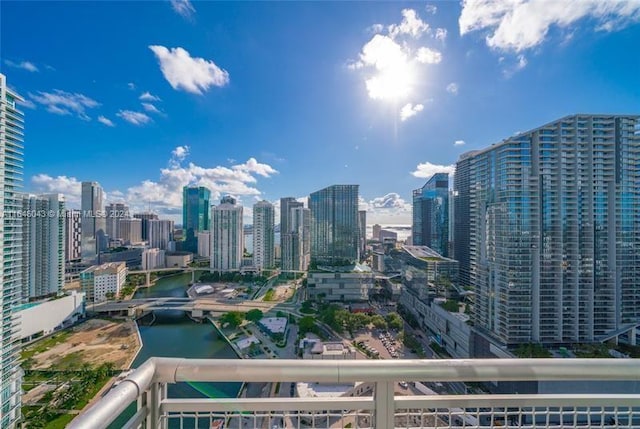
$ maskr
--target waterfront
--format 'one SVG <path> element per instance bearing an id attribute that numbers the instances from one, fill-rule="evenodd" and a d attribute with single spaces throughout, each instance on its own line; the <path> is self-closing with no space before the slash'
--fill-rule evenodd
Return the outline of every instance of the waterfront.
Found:
<path id="1" fill-rule="evenodd" d="M 215 328 L 209 322 L 195 323 L 182 311 L 167 310 L 155 312 L 155 320 L 151 326 L 140 325 L 139 328 L 143 343 L 143 347 L 133 363 L 133 368 L 138 366 L 151 357 L 171 357 L 225 359 L 236 358 L 237 356 L 230 346 L 218 335 Z M 188 397 L 237 397 L 241 383 L 178 383 L 168 386 L 168 395 L 175 398 Z M 190 273 L 176 275 L 159 278 L 155 285 L 149 288 L 141 288 L 135 293 L 134 298 L 163 297 L 181 297 L 186 296 L 186 291 L 191 278 Z M 123 415 L 112 424 L 110 428 L 118 428 L 127 420 Z M 125 412 L 126 416 L 133 415 L 134 409 L 133 405 Z"/>

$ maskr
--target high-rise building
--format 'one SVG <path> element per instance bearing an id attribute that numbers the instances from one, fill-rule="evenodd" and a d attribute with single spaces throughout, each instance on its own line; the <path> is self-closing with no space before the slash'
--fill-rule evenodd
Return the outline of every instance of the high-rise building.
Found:
<path id="1" fill-rule="evenodd" d="M 413 191 L 413 212 L 412 235 L 412 242 L 414 246 L 427 246 L 435 250 L 443 256 L 448 256 L 449 240 L 449 193 L 448 186 L 449 182 L 448 173 L 436 173 L 429 179 L 423 187 Z"/>
<path id="2" fill-rule="evenodd" d="M 568 343 L 600 341 L 616 335 L 631 335 L 640 321 L 640 197 L 638 190 L 640 176 L 640 116 L 596 115 L 575 115 L 565 117 L 530 131 L 520 133 L 490 147 L 461 159 L 458 171 L 469 173 L 468 210 L 470 230 L 467 243 L 458 242 L 455 247 L 469 245 L 470 284 L 475 288 L 474 324 L 502 344 L 537 343 Z M 467 190 L 462 177 L 458 198 Z M 466 217 L 464 210 L 456 210 L 456 216 Z"/>
<path id="3" fill-rule="evenodd" d="M 360 258 L 364 256 L 366 252 L 366 247 L 367 243 L 366 238 L 366 210 L 359 210 L 358 213 L 359 240 L 360 250 L 359 248 Z"/>
<path id="4" fill-rule="evenodd" d="M 150 270 L 165 267 L 165 258 L 166 252 L 157 248 L 148 248 L 150 249 L 145 249 L 142 253 L 141 265 L 143 270 Z"/>
<path id="5" fill-rule="evenodd" d="M 292 209 L 303 207 L 303 203 L 298 201 L 292 197 L 285 197 L 280 199 L 280 235 L 281 263 L 282 271 L 288 271 L 295 270 L 297 265 L 294 261 L 298 259 L 296 252 L 294 252 L 293 234 L 294 228 L 291 227 L 291 223 Z"/>
<path id="6" fill-rule="evenodd" d="M 358 185 L 333 185 L 311 194 L 309 200 L 309 206 L 311 213 L 311 258 L 312 262 L 329 265 L 336 264 L 345 264 L 357 262 L 359 257 L 358 201 Z"/>
<path id="7" fill-rule="evenodd" d="M 100 185 L 96 182 L 82 182 L 81 204 L 82 214 L 81 227 L 82 237 L 82 245 L 81 255 L 83 259 L 91 259 L 96 257 L 100 251 L 106 250 L 107 246 L 106 227 L 106 221 L 103 202 L 103 191 Z"/>
<path id="8" fill-rule="evenodd" d="M 197 255 L 201 257 L 210 257 L 211 251 L 211 246 L 210 231 L 202 231 L 204 232 L 199 232 L 197 236 L 198 242 L 197 241 L 198 246 Z"/>
<path id="9" fill-rule="evenodd" d="M 183 189 L 183 226 L 185 243 L 184 244 L 184 249 L 193 253 L 197 253 L 197 236 L 199 232 L 205 231 L 209 230 L 210 200 L 210 191 L 205 187 L 191 187 L 185 186 Z"/>
<path id="10" fill-rule="evenodd" d="M 470 191 L 471 187 L 470 180 L 470 170 L 471 158 L 476 152 L 472 151 L 466 153 L 461 156 L 456 165 L 454 179 L 453 202 L 454 209 L 453 230 L 453 258 L 459 262 L 459 266 L 458 281 L 461 286 L 471 287 L 470 270 L 470 251 L 469 247 L 470 239 Z"/>
<path id="11" fill-rule="evenodd" d="M 64 285 L 65 263 L 65 202 L 63 194 L 47 194 L 43 195 L 23 195 L 23 214 L 28 214 L 22 218 L 23 243 L 22 248 L 23 255 L 22 294 L 23 301 L 33 298 L 45 297 L 60 294 Z"/>
<path id="12" fill-rule="evenodd" d="M 147 212 L 143 213 L 138 213 L 133 215 L 134 219 L 138 219 L 142 220 L 141 227 L 142 240 L 147 241 L 149 240 L 148 233 L 148 221 L 153 220 L 158 220 L 158 214 Z"/>
<path id="13" fill-rule="evenodd" d="M 0 154 L 0 214 L 0 230 L 2 234 L 0 236 L 3 268 L 0 272 L 0 310 L 2 315 L 0 336 L 1 346 L 0 350 L 2 362 L 0 366 L 0 428 L 15 428 L 20 417 L 21 372 L 18 361 L 20 348 L 19 331 L 19 319 L 14 310 L 21 301 L 22 275 L 22 219 L 17 215 L 22 208 L 22 198 L 18 192 L 22 182 L 24 114 L 17 108 L 17 102 L 24 99 L 8 88 L 5 76 L 0 73 Z"/>
<path id="14" fill-rule="evenodd" d="M 289 226 L 291 239 L 288 254 L 292 261 L 291 271 L 306 271 L 310 262 L 310 230 L 311 214 L 309 209 L 302 207 L 295 207 L 290 210 Z"/>
<path id="15" fill-rule="evenodd" d="M 126 218 L 118 220 L 120 237 L 123 242 L 123 244 L 127 245 L 136 244 L 142 242 L 142 226 L 143 220 L 134 218 Z"/>
<path id="16" fill-rule="evenodd" d="M 236 200 L 229 195 L 221 199 L 221 204 L 217 206 L 213 206 L 211 210 L 211 224 L 210 228 L 211 238 L 211 243 L 210 266 L 213 271 L 236 271 L 240 269 L 242 262 L 244 248 L 243 207 L 236 204 Z"/>
<path id="17" fill-rule="evenodd" d="M 81 257 L 81 212 L 78 210 L 66 210 L 65 215 L 65 262 L 78 261 Z"/>
<path id="18" fill-rule="evenodd" d="M 253 265 L 259 270 L 267 268 L 273 268 L 275 265 L 274 251 L 275 243 L 274 206 L 267 201 L 263 200 L 253 205 Z"/>
<path id="19" fill-rule="evenodd" d="M 129 207 L 123 203 L 110 203 L 105 207 L 106 223 L 106 233 L 108 236 L 109 240 L 120 240 L 124 238 L 121 236 L 119 220 L 126 219 L 130 218 Z"/>
<path id="20" fill-rule="evenodd" d="M 380 237 L 380 233 L 382 229 L 381 225 L 377 224 L 375 224 L 374 226 L 373 224 L 372 230 L 373 240 L 380 241 L 382 241 Z"/>
<path id="21" fill-rule="evenodd" d="M 150 248 L 157 248 L 163 250 L 172 250 L 171 246 L 173 242 L 173 236 L 174 222 L 170 220 L 150 219 L 147 223 L 148 244 Z"/>

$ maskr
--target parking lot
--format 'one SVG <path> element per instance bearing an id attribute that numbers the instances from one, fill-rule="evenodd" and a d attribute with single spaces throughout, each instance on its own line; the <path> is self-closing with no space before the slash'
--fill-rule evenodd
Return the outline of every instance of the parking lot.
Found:
<path id="1" fill-rule="evenodd" d="M 377 354 L 380 359 L 399 359 L 403 358 L 408 359 L 414 359 L 418 356 L 409 350 L 397 339 L 397 334 L 386 331 L 381 332 L 377 331 L 360 331 L 355 337 L 356 343 L 361 343 L 361 347 L 372 351 L 373 356 Z"/>

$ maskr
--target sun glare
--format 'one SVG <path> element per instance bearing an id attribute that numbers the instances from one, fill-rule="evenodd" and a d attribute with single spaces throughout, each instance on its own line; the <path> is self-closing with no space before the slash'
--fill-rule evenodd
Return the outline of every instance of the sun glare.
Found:
<path id="1" fill-rule="evenodd" d="M 377 74 L 366 80 L 367 89 L 370 97 L 374 99 L 397 101 L 409 96 L 413 87 L 414 73 L 410 65 L 406 61 L 396 63 L 381 70 Z"/>

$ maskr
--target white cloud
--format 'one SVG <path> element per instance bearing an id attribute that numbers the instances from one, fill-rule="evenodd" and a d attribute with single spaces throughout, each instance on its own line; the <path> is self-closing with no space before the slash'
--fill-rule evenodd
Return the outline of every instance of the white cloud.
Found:
<path id="1" fill-rule="evenodd" d="M 550 29 L 554 27 L 566 29 L 582 19 L 591 18 L 596 25 L 595 31 L 609 31 L 620 30 L 632 22 L 640 20 L 640 2 L 636 1 L 572 0 L 553 1 L 536 0 L 464 0 L 459 22 L 460 34 L 464 35 L 472 31 L 487 30 L 486 43 L 490 48 L 518 53 L 538 46 L 548 38 Z"/>
<path id="2" fill-rule="evenodd" d="M 461 146 L 465 145 L 465 141 L 463 140 L 457 140 L 454 142 L 454 146 Z"/>
<path id="3" fill-rule="evenodd" d="M 422 111 L 424 107 L 422 104 L 416 104 L 415 106 L 410 103 L 407 103 L 407 104 L 403 106 L 400 112 L 400 117 L 401 121 L 405 121 L 411 117 Z"/>
<path id="4" fill-rule="evenodd" d="M 126 121 L 137 126 L 144 125 L 152 121 L 152 119 L 147 115 L 143 113 L 129 110 L 121 110 L 115 115 Z"/>
<path id="5" fill-rule="evenodd" d="M 203 91 L 207 91 L 211 86 L 222 87 L 229 83 L 229 73 L 216 65 L 213 61 L 209 61 L 202 58 L 195 58 L 190 55 L 188 51 L 180 47 L 169 49 L 163 46 L 155 45 L 148 46 L 155 54 L 159 61 L 161 70 L 165 78 L 175 90 L 181 89 L 194 94 L 202 95 Z"/>
<path id="6" fill-rule="evenodd" d="M 64 194 L 67 203 L 73 206 L 79 206 L 81 197 L 81 182 L 74 177 L 61 176 L 53 177 L 46 174 L 37 174 L 31 178 L 31 182 L 34 188 L 34 191 L 40 193 L 60 193 Z"/>
<path id="7" fill-rule="evenodd" d="M 408 203 L 397 193 L 389 193 L 381 197 L 376 197 L 368 201 L 361 196 L 359 200 L 359 210 L 366 210 L 367 214 L 367 224 L 411 224 L 412 204 Z"/>
<path id="8" fill-rule="evenodd" d="M 191 18 L 195 12 L 195 9 L 189 0 L 170 0 L 171 5 L 174 11 L 180 15 L 185 18 Z"/>
<path id="9" fill-rule="evenodd" d="M 159 114 L 162 114 L 162 112 L 154 105 L 150 103 L 143 103 L 145 102 L 141 103 L 144 109 L 148 112 Z"/>
<path id="10" fill-rule="evenodd" d="M 115 125 L 111 120 L 101 115 L 102 116 L 99 116 L 97 120 L 101 123 L 105 125 L 110 127 L 114 127 Z"/>
<path id="11" fill-rule="evenodd" d="M 101 104 L 83 94 L 66 92 L 61 90 L 56 89 L 52 92 L 39 92 L 35 94 L 28 93 L 31 99 L 40 104 L 44 105 L 50 113 L 62 115 L 69 115 L 74 114 L 81 119 L 90 121 L 90 117 L 86 113 L 86 109 L 95 108 Z"/>
<path id="12" fill-rule="evenodd" d="M 429 4 L 425 6 L 425 11 L 430 14 L 436 14 L 437 12 L 437 6 L 436 6 L 432 4 Z"/>
<path id="13" fill-rule="evenodd" d="M 455 165 L 447 165 L 449 166 L 433 164 L 429 162 L 425 162 L 417 165 L 416 170 L 411 173 L 414 176 L 420 178 L 429 178 L 435 174 L 441 172 L 446 173 L 453 174 L 455 170 Z"/>
<path id="14" fill-rule="evenodd" d="M 389 193 L 381 197 L 377 197 L 369 201 L 368 207 L 373 209 L 378 208 L 404 208 L 409 205 L 401 198 L 399 194 L 395 193 Z"/>
<path id="15" fill-rule="evenodd" d="M 136 88 L 135 84 L 133 82 L 129 82 L 127 85 L 130 90 L 135 90 Z"/>
<path id="16" fill-rule="evenodd" d="M 416 11 L 412 9 L 405 9 L 401 12 L 404 20 L 399 24 L 393 24 L 388 27 L 389 35 L 393 38 L 399 35 L 410 35 L 415 38 L 419 38 L 423 34 L 429 31 L 429 25 L 420 19 Z"/>
<path id="17" fill-rule="evenodd" d="M 446 29 L 444 28 L 437 28 L 434 35 L 434 38 L 443 42 L 445 41 L 448 33 Z"/>
<path id="18" fill-rule="evenodd" d="M 4 60 L 5 64 L 6 64 L 11 67 L 18 68 L 26 70 L 30 72 L 37 72 L 40 70 L 31 62 L 27 61 L 23 61 L 18 63 L 8 60 Z"/>
<path id="19" fill-rule="evenodd" d="M 190 147 L 186 145 L 182 146 L 177 146 L 171 153 L 172 157 L 170 160 L 170 165 L 178 165 L 189 155 L 190 151 Z"/>
<path id="20" fill-rule="evenodd" d="M 448 84 L 446 88 L 446 91 L 454 95 L 457 95 L 459 90 L 459 87 L 457 83 L 453 82 L 449 84 Z"/>
<path id="21" fill-rule="evenodd" d="M 373 33 L 375 34 L 380 33 L 385 29 L 384 25 L 377 23 L 372 25 L 367 29 L 369 31 L 367 32 Z"/>
<path id="22" fill-rule="evenodd" d="M 34 102 L 28 99 L 23 99 L 25 100 L 21 100 L 17 101 L 18 105 L 27 108 L 32 109 L 36 109 L 36 106 Z"/>
<path id="23" fill-rule="evenodd" d="M 421 63 L 432 64 L 436 64 L 440 63 L 442 59 L 442 55 L 439 51 L 435 50 L 425 47 L 420 47 L 417 52 L 416 56 L 416 60 Z"/>
<path id="24" fill-rule="evenodd" d="M 503 75 L 507 78 L 511 77 L 517 72 L 523 69 L 527 66 L 528 62 L 525 56 L 521 54 L 517 56 L 517 62 L 503 69 Z M 502 63 L 506 61 L 504 57 L 500 57 L 500 62 Z"/>
<path id="25" fill-rule="evenodd" d="M 149 101 L 154 102 L 161 101 L 161 99 L 147 91 L 140 95 L 139 99 L 143 101 Z"/>

